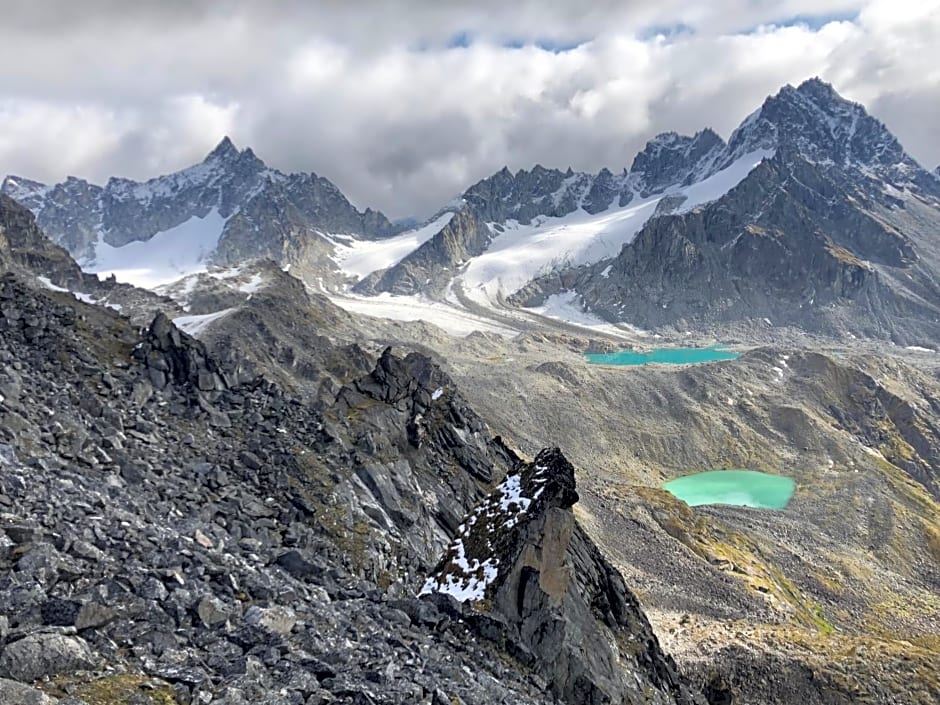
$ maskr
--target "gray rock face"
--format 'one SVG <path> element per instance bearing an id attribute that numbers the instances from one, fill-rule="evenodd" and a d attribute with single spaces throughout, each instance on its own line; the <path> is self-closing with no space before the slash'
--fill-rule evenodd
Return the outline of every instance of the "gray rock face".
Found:
<path id="1" fill-rule="evenodd" d="M 95 660 L 87 644 L 79 638 L 56 634 L 35 634 L 7 644 L 0 655 L 0 677 L 27 683 L 46 676 L 54 676 L 91 668 L 95 665 Z"/>
<path id="2" fill-rule="evenodd" d="M 594 214 L 604 211 L 616 202 L 620 206 L 626 205 L 633 197 L 633 193 L 623 188 L 624 179 L 626 172 L 620 176 L 616 176 L 606 168 L 603 168 L 592 181 L 589 189 L 583 198 L 582 207 L 586 213 Z"/>
<path id="3" fill-rule="evenodd" d="M 545 449 L 531 463 L 520 465 L 465 518 L 452 545 L 424 586 L 424 593 L 443 593 L 482 605 L 482 610 L 503 625 L 508 639 L 533 656 L 536 670 L 545 678 L 553 695 L 566 703 L 702 703 L 683 684 L 671 659 L 664 654 L 636 600 L 614 568 L 604 558 L 577 523 L 570 508 L 579 499 L 575 489 L 574 470 L 558 449 Z"/>
<path id="4" fill-rule="evenodd" d="M 503 222 L 512 218 L 526 224 L 539 215 L 558 217 L 570 213 L 580 206 L 581 197 L 593 179 L 589 174 L 577 174 L 570 170 L 565 172 L 536 165 L 531 171 L 520 170 L 514 175 L 506 167 L 496 174 L 473 185 L 463 195 L 463 201 L 485 222 Z"/>
<path id="5" fill-rule="evenodd" d="M 706 129 L 691 137 L 670 133 L 661 134 L 647 144 L 643 150 L 637 154 L 630 169 L 630 179 L 636 190 L 644 197 L 661 192 L 674 185 L 685 185 L 695 182 L 705 175 L 712 172 L 717 161 L 723 157 L 726 147 L 724 141 L 712 130 Z"/>
<path id="6" fill-rule="evenodd" d="M 459 262 L 483 253 L 491 241 L 494 234 L 486 222 L 472 207 L 462 207 L 456 211 L 450 221 L 440 232 L 389 269 L 376 272 L 365 278 L 353 288 L 359 293 L 373 293 L 385 291 L 394 293 L 409 294 L 442 284 L 447 278 L 446 268 L 451 268 Z"/>
<path id="7" fill-rule="evenodd" d="M 171 383 L 193 391 L 204 392 L 222 391 L 230 386 L 223 372 L 215 360 L 209 357 L 203 344 L 187 336 L 174 326 L 164 314 L 160 313 L 153 320 L 144 339 L 134 350 L 134 355 L 146 368 L 150 384 L 157 389 L 162 389 Z"/>
<path id="8" fill-rule="evenodd" d="M 13 199 L 0 192 L 0 262 L 4 257 L 10 266 L 16 264 L 33 272 L 38 275 L 46 276 L 54 283 L 64 287 L 81 287 L 94 284 L 88 279 L 97 279 L 87 277 L 63 248 L 51 243 L 38 226 L 32 214 Z"/>
<path id="9" fill-rule="evenodd" d="M 7 177 L 0 188 L 0 192 L 14 198 L 36 214 L 40 227 L 57 243 L 66 248 L 78 261 L 94 261 L 97 239 L 118 247 L 137 241 L 143 241 L 194 218 L 203 218 L 213 211 L 227 219 L 214 258 L 224 264 L 261 256 L 284 262 L 299 260 L 312 240 L 322 249 L 327 246 L 317 231 L 350 234 L 365 237 L 383 237 L 397 230 L 382 214 L 371 210 L 359 212 L 331 182 L 315 174 L 286 174 L 269 168 L 249 149 L 239 151 L 227 137 L 199 165 L 142 183 L 113 177 L 103 188 L 72 177 L 60 184 L 47 186 L 16 176 Z"/>

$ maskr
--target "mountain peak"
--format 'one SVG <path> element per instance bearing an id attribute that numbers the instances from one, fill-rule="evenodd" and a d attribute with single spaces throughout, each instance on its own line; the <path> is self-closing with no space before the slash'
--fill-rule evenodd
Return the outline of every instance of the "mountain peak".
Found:
<path id="1" fill-rule="evenodd" d="M 9 197 L 28 208 L 33 208 L 37 207 L 43 196 L 50 188 L 43 183 L 14 175 L 7 175 L 0 184 L 0 193 Z"/>
<path id="2" fill-rule="evenodd" d="M 213 171 L 221 170 L 226 173 L 256 174 L 266 169 L 265 163 L 255 154 L 251 148 L 246 148 L 239 150 L 230 137 L 225 136 L 218 144 L 206 157 L 200 167 L 205 166 L 211 167 Z"/>
<path id="3" fill-rule="evenodd" d="M 5 177 L 0 185 L 0 193 L 6 194 L 16 199 L 14 194 L 18 192 L 28 192 L 32 193 L 40 191 L 48 187 L 43 183 L 15 175 L 11 174 Z"/>
<path id="4" fill-rule="evenodd" d="M 837 92 L 833 86 L 817 77 L 813 77 L 804 81 L 795 87 L 791 84 L 786 84 L 775 94 L 767 97 L 761 107 L 754 115 L 766 116 L 768 112 L 778 112 L 782 106 L 793 106 L 798 109 L 815 108 L 832 117 L 849 119 L 854 115 L 869 117 L 863 106 L 847 99 Z"/>
<path id="5" fill-rule="evenodd" d="M 236 157 L 240 154 L 239 151 L 227 134 L 207 156 L 207 160 L 212 159 L 219 159 L 232 158 Z"/>
<path id="6" fill-rule="evenodd" d="M 813 77 L 802 82 L 796 89 L 797 92 L 805 95 L 817 97 L 834 98 L 840 100 L 845 100 L 835 90 L 831 84 L 824 81 L 818 77 Z"/>
<path id="7" fill-rule="evenodd" d="M 894 135 L 878 120 L 870 115 L 862 105 L 844 98 L 829 84 L 818 78 L 810 78 L 795 88 L 788 84 L 774 95 L 768 97 L 757 111 L 751 114 L 732 135 L 729 141 L 730 154 L 725 163 L 757 150 L 791 149 L 811 163 L 834 165 L 860 170 L 900 187 L 923 180 L 923 171 L 905 152 Z"/>
<path id="8" fill-rule="evenodd" d="M 660 192 L 674 184 L 682 183 L 704 173 L 709 169 L 725 146 L 724 142 L 713 130 L 702 130 L 693 136 L 681 135 L 675 132 L 667 132 L 659 134 L 647 143 L 642 151 L 636 155 L 630 168 L 630 173 L 633 183 L 641 194 L 648 195 L 656 192 Z"/>

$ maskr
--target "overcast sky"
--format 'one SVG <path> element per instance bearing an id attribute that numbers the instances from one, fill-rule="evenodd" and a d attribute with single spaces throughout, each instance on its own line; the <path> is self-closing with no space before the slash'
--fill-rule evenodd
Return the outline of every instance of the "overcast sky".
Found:
<path id="1" fill-rule="evenodd" d="M 71 174 L 102 183 L 111 174 L 143 179 L 197 162 L 227 133 L 239 147 L 250 146 L 270 165 L 288 171 L 314 171 L 334 181 L 357 205 L 379 207 L 392 217 L 428 215 L 469 185 L 506 165 L 513 169 L 542 165 L 589 170 L 624 168 L 647 139 L 662 131 L 694 132 L 709 125 L 725 136 L 771 92 L 817 74 L 886 123 L 915 158 L 932 170 L 940 161 L 940 0 L 515 0 L 134 0 L 0 0 L 0 171 L 55 182 Z"/>

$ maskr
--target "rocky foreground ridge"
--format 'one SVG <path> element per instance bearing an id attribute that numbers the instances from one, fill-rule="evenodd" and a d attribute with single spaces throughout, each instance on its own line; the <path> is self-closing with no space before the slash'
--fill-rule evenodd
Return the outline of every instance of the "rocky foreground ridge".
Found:
<path id="1" fill-rule="evenodd" d="M 631 593 L 573 518 L 573 470 L 557 450 L 541 454 L 533 466 L 520 460 L 467 405 L 449 377 L 422 354 L 398 358 L 387 349 L 368 374 L 341 382 L 331 399 L 310 406 L 263 379 L 215 358 L 160 314 L 141 330 L 113 310 L 76 301 L 70 295 L 38 286 L 33 274 L 0 247 L 0 362 L 0 703 L 105 703 L 435 703 L 619 702 L 704 703 L 689 691 L 662 650 Z M 533 467 L 547 482 L 523 523 L 491 527 L 512 569 L 491 584 L 495 599 L 463 602 L 433 589 L 416 596 L 476 507 L 489 506 L 509 477 L 532 477 Z M 556 550 L 537 558 L 537 547 L 548 540 Z M 20 222 L 4 221 L 0 229 L 8 235 Z"/>

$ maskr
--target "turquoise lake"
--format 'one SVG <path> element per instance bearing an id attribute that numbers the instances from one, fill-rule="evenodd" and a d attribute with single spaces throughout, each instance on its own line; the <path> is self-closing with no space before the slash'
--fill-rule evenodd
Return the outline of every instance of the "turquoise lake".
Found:
<path id="1" fill-rule="evenodd" d="M 613 353 L 589 353 L 585 355 L 589 363 L 594 364 L 635 366 L 653 363 L 672 364 L 692 364 L 735 359 L 739 357 L 739 353 L 726 350 L 719 346 L 702 348 L 660 348 L 651 350 L 647 352 L 624 351 Z"/>
<path id="2" fill-rule="evenodd" d="M 769 509 L 782 509 L 786 507 L 793 495 L 795 488 L 795 481 L 788 477 L 749 470 L 717 470 L 684 476 L 665 483 L 662 487 L 679 499 L 691 506 L 711 504 L 719 504 Z"/>

